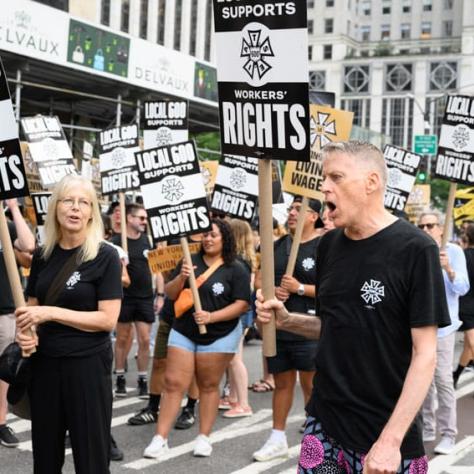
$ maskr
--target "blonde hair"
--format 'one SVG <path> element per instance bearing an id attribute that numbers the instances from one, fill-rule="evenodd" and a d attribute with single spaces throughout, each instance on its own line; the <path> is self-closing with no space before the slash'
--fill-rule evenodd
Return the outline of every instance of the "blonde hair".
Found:
<path id="1" fill-rule="evenodd" d="M 87 225 L 87 232 L 86 239 L 82 245 L 79 254 L 80 263 L 92 260 L 97 256 L 104 234 L 103 225 L 96 192 L 90 180 L 81 176 L 71 175 L 66 175 L 55 187 L 49 201 L 47 214 L 44 227 L 45 231 L 44 245 L 42 251 L 42 256 L 47 260 L 51 255 L 54 248 L 61 238 L 62 234 L 61 228 L 57 219 L 57 208 L 58 202 L 66 196 L 69 190 L 75 186 L 79 186 L 86 192 L 91 203 L 91 217 Z"/>
<path id="2" fill-rule="evenodd" d="M 257 268 L 257 261 L 254 246 L 254 240 L 252 230 L 249 224 L 245 221 L 238 219 L 231 219 L 229 222 L 233 233 L 236 244 L 236 254 L 241 257 L 250 264 L 252 272 L 255 272 Z"/>

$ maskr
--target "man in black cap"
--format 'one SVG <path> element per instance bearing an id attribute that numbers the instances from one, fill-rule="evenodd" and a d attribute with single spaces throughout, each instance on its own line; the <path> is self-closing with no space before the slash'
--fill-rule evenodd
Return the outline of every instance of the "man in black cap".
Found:
<path id="1" fill-rule="evenodd" d="M 285 430 L 286 421 L 293 402 L 296 380 L 298 374 L 306 405 L 312 392 L 312 382 L 315 371 L 314 361 L 317 342 L 285 331 L 277 331 L 277 356 L 267 358 L 269 373 L 273 374 L 275 382 L 275 390 L 273 394 L 273 431 L 264 446 L 253 454 L 255 461 L 266 461 L 289 454 Z M 275 242 L 274 247 L 275 269 L 275 294 L 280 301 L 284 302 L 286 307 L 296 312 L 315 314 L 315 285 L 316 273 L 315 258 L 318 235 L 317 229 L 325 226 L 320 218 L 321 201 L 310 199 L 304 218 L 304 224 L 293 275 L 286 274 L 286 269 L 299 214 L 302 206 L 302 197 L 296 196 L 288 210 L 287 224 L 289 233 Z M 260 279 L 258 274 L 254 285 L 260 288 Z"/>

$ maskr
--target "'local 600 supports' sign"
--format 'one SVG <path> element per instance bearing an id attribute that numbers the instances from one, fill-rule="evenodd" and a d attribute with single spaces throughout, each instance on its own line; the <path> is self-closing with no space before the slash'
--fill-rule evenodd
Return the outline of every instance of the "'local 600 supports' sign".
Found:
<path id="1" fill-rule="evenodd" d="M 309 113 L 308 72 L 307 7 L 305 1 L 239 0 L 214 0 L 214 11 L 215 21 L 222 151 L 226 154 L 252 156 L 257 158 L 304 161 L 309 160 Z"/>

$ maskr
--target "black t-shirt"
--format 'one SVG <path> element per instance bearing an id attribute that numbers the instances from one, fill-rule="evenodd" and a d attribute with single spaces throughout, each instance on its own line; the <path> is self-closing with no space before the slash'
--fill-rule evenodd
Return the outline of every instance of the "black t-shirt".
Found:
<path id="1" fill-rule="evenodd" d="M 146 234 L 142 234 L 138 239 L 133 239 L 127 238 L 129 263 L 127 269 L 131 282 L 130 286 L 123 290 L 125 298 L 153 298 L 152 278 L 147 259 L 147 253 L 151 248 Z M 122 242 L 121 235 L 117 234 L 111 238 L 112 243 L 121 246 Z"/>
<path id="2" fill-rule="evenodd" d="M 474 248 L 466 248 L 464 251 L 465 254 L 468 273 L 470 285 L 470 289 L 468 293 L 459 299 L 459 314 L 462 318 L 462 316 L 474 316 Z"/>
<path id="3" fill-rule="evenodd" d="M 92 260 L 81 264 L 72 274 L 56 301 L 55 306 L 78 311 L 96 311 L 98 307 L 98 302 L 103 300 L 122 299 L 121 264 L 116 250 L 109 245 L 101 244 L 97 257 Z M 47 322 L 38 327 L 39 342 L 38 353 L 50 357 L 71 357 L 86 356 L 99 352 L 107 347 L 110 343 L 109 332 L 89 332 L 81 330 L 55 322 Z M 27 295 L 38 299 L 40 305 L 44 304 L 47 292 L 55 277 L 75 249 L 64 250 L 57 244 L 47 262 L 42 258 L 39 249 L 34 253 L 27 289 Z"/>
<path id="4" fill-rule="evenodd" d="M 174 301 L 170 300 L 169 298 L 165 296 L 164 300 L 163 305 L 159 313 L 159 320 L 164 322 L 171 326 L 173 324 L 174 312 Z"/>
<path id="5" fill-rule="evenodd" d="M 226 307 L 238 300 L 250 301 L 250 273 L 240 261 L 236 260 L 228 265 L 223 263 L 199 288 L 202 310 L 213 312 Z M 206 325 L 207 334 L 201 335 L 193 317 L 194 305 L 190 310 L 182 315 L 179 319 L 175 318 L 172 325 L 174 329 L 198 344 L 207 345 L 228 334 L 235 328 L 239 321 L 239 317 L 226 321 L 222 321 Z M 208 267 L 200 254 L 194 254 L 191 259 L 196 267 L 195 272 L 196 278 L 206 271 Z M 173 272 L 172 279 L 180 273 L 181 263 Z M 189 287 L 188 281 L 184 287 Z"/>
<path id="6" fill-rule="evenodd" d="M 11 290 L 3 255 L 3 250 L 0 241 L 0 316 L 3 315 L 13 313 L 15 310 L 15 306 Z M 7 221 L 8 229 L 11 238 L 12 246 L 17 237 L 16 228 L 13 222 Z"/>
<path id="7" fill-rule="evenodd" d="M 433 325 L 443 327 L 450 324 L 442 273 L 440 267 L 438 246 L 432 239 L 406 221 L 400 219 L 371 237 L 363 240 L 349 240 L 339 228 L 321 237 L 317 255 L 317 314 L 322 318 L 322 330 L 317 352 L 313 394 L 307 406 L 307 412 L 321 421 L 326 432 L 344 446 L 359 452 L 367 452 L 378 438 L 392 413 L 401 393 L 412 355 L 411 328 Z M 411 426 L 402 444 L 401 451 L 404 458 L 414 458 L 424 455 L 419 418 Z"/>
<path id="8" fill-rule="evenodd" d="M 298 251 L 293 277 L 302 284 L 315 285 L 316 279 L 316 250 L 319 239 L 319 236 L 306 242 L 300 244 Z M 292 239 L 290 235 L 286 235 L 274 242 L 275 280 L 275 286 L 279 286 L 282 278 L 285 273 L 288 260 L 291 249 Z M 284 306 L 289 310 L 293 312 L 314 314 L 315 306 L 315 302 L 314 298 L 306 296 L 301 296 L 295 293 L 291 293 Z M 306 341 L 307 339 L 302 336 L 296 335 L 287 331 L 277 330 L 276 336 L 278 340 L 295 341 Z"/>

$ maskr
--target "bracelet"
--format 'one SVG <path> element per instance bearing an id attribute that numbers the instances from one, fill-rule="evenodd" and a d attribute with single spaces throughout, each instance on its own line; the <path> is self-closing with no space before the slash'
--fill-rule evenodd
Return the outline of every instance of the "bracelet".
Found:
<path id="1" fill-rule="evenodd" d="M 165 293 L 159 292 L 157 292 L 156 295 L 158 297 L 165 297 Z"/>

